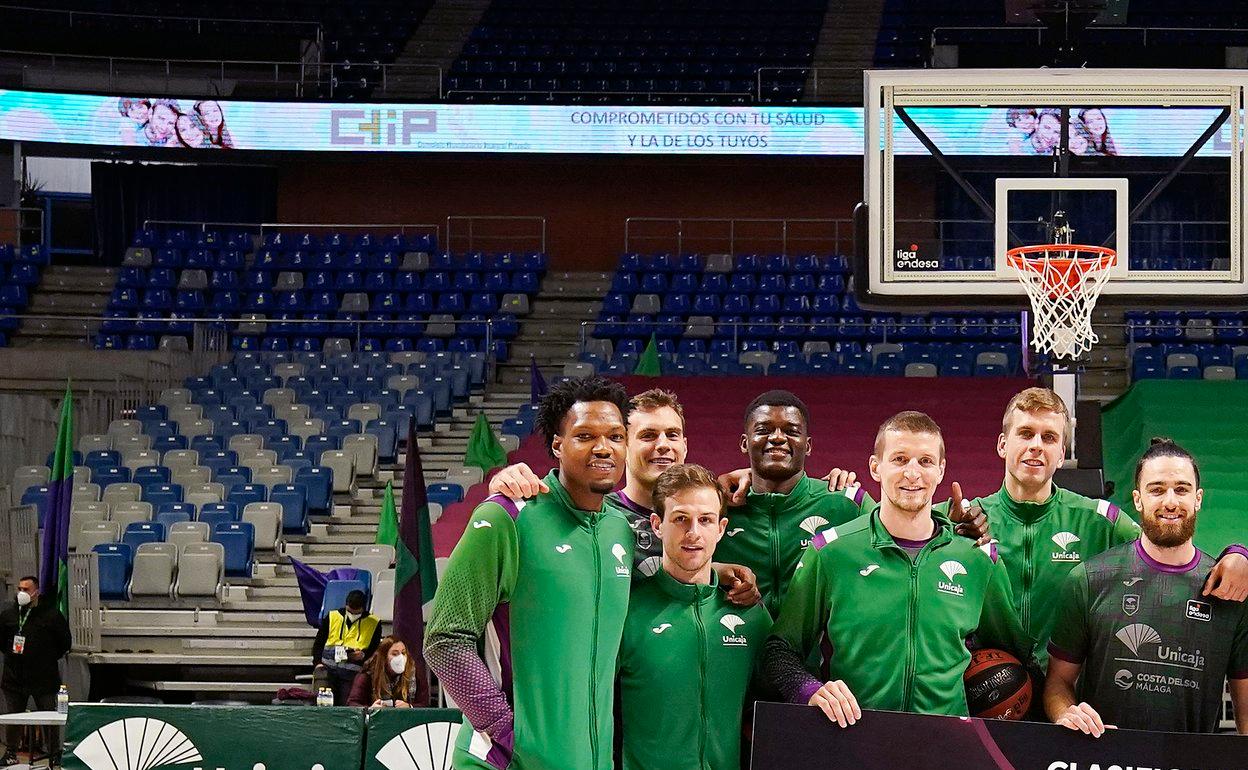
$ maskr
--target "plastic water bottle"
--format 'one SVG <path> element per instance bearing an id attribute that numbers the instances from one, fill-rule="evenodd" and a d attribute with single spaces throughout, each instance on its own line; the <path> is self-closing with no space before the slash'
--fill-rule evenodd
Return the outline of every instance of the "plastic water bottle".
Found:
<path id="1" fill-rule="evenodd" d="M 317 706 L 333 706 L 334 703 L 332 690 L 327 687 L 323 687 L 318 690 L 317 697 Z"/>
<path id="2" fill-rule="evenodd" d="M 56 700 L 57 708 L 57 712 L 61 714 L 67 714 L 69 706 L 70 698 L 68 690 L 66 686 L 63 683 L 59 688 Z"/>

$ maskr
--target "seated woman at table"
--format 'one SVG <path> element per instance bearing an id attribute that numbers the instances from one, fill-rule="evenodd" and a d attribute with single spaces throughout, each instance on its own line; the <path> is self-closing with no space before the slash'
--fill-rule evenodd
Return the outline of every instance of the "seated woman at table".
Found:
<path id="1" fill-rule="evenodd" d="M 428 684 L 409 654 L 405 644 L 392 635 L 382 640 L 377 650 L 362 667 L 353 682 L 347 705 L 361 707 L 404 707 L 427 706 L 429 696 Z"/>

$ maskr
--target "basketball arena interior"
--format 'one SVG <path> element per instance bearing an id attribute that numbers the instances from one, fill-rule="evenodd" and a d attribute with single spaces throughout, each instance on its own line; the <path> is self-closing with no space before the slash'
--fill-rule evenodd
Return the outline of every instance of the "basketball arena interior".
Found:
<path id="1" fill-rule="evenodd" d="M 1236 736 L 1236 675 L 1248 677 L 1248 11 L 1238 3 L 1165 3 L 1164 0 L 13 0 L 0 6 L 0 653 L 5 657 L 5 763 L 125 770 L 160 766 L 272 769 L 890 767 L 1109 767 L 1089 746 L 1114 746 L 1113 763 L 1143 763 L 1174 735 L 1124 729 L 1095 738 L 1055 725 L 1043 666 L 1031 670 L 1027 720 L 998 725 L 955 670 L 957 716 L 879 715 L 877 725 L 915 719 L 914 737 L 868 760 L 881 734 L 855 739 L 881 712 L 924 712 L 883 698 L 845 729 L 766 680 L 772 648 L 801 602 L 771 602 L 774 541 L 767 564 L 743 560 L 777 626 L 760 631 L 756 674 L 740 720 L 696 732 L 736 746 L 722 756 L 692 750 L 674 725 L 666 758 L 646 760 L 635 732 L 664 736 L 667 715 L 644 727 L 627 717 L 629 621 L 605 597 L 586 609 L 555 561 L 525 569 L 547 499 L 573 492 L 569 426 L 585 401 L 609 406 L 613 382 L 631 397 L 656 388 L 675 394 L 688 461 L 718 475 L 749 468 L 756 486 L 767 458 L 789 451 L 750 449 L 757 410 L 800 405 L 803 473 L 821 489 L 833 468 L 886 509 L 892 500 L 882 446 L 897 414 L 917 411 L 939 426 L 941 469 L 927 502 L 982 500 L 992 561 L 1033 590 L 1030 564 L 1011 572 L 1010 542 L 987 498 L 1009 497 L 1012 398 L 1031 387 L 1054 393 L 1065 416 L 1055 465 L 1044 479 L 1133 527 L 1147 517 L 1140 458 L 1159 435 L 1192 462 L 1200 526 L 1187 536 L 1240 600 L 1193 596 L 1188 619 L 1238 613 L 1225 672 L 1201 683 L 1222 693 L 1210 728 L 1183 739 L 1189 766 L 1242 766 L 1248 747 Z M 486 528 L 515 533 L 488 624 L 474 635 L 455 625 Z M 1209 649 L 1120 634 L 1118 685 L 1172 698 L 1160 674 L 1145 687 L 1145 648 L 1173 651 L 1173 676 L 1203 675 Z M 456 690 L 440 646 L 465 633 L 516 731 L 486 726 L 472 689 Z M 591 628 L 604 689 L 587 701 L 558 691 L 581 663 L 568 650 L 533 663 L 531 628 L 541 614 L 549 645 Z M 381 678 L 394 643 L 422 686 L 348 705 L 324 666 Z M 829 513 L 802 520 L 800 569 L 847 531 Z M 518 462 L 560 487 L 522 505 L 495 495 Z M 1034 549 L 1045 563 L 1088 560 L 1090 534 L 1043 534 Z M 584 752 L 558 737 L 559 708 L 595 727 Z M 807 675 L 832 686 L 844 644 L 826 642 Z M 635 472 L 633 422 L 611 482 L 619 490 Z M 648 658 L 685 676 L 671 680 L 673 699 L 700 658 Z M 636 551 L 666 548 L 644 510 Z M 1143 618 L 1151 600 L 1125 597 L 1120 612 Z M 704 681 L 730 677 L 723 663 L 702 661 Z M 372 643 L 351 639 L 361 605 Z M 625 545 L 605 559 L 628 576 Z M 524 582 L 556 581 L 540 602 Z"/>

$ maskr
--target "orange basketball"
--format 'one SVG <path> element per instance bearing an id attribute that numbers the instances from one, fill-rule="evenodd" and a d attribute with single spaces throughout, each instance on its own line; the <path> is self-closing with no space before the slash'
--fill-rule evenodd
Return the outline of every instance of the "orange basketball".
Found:
<path id="1" fill-rule="evenodd" d="M 1026 669 L 1017 658 L 1007 652 L 997 649 L 986 648 L 974 652 L 964 676 L 968 707 L 971 716 L 987 719 L 1021 720 L 1030 706 L 1032 695 L 1032 684 Z"/>

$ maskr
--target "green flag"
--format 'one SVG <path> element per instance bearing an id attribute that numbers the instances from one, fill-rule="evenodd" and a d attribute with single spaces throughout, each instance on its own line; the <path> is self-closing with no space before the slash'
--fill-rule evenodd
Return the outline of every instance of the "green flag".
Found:
<path id="1" fill-rule="evenodd" d="M 68 543 L 73 485 L 73 460 L 74 430 L 72 394 L 68 385 L 62 402 L 57 436 L 48 486 L 49 490 L 45 519 L 40 525 L 43 531 L 39 576 L 40 587 L 47 600 L 54 601 L 60 612 L 68 618 Z"/>
<path id="2" fill-rule="evenodd" d="M 646 347 L 638 361 L 633 373 L 634 375 L 656 377 L 662 374 L 661 367 L 661 363 L 658 352 L 656 335 L 652 334 Z"/>
<path id="3" fill-rule="evenodd" d="M 375 543 L 396 546 L 398 538 L 398 519 L 393 490 L 392 482 L 387 482 L 384 494 L 380 520 Z"/>
<path id="4" fill-rule="evenodd" d="M 507 454 L 492 429 L 484 413 L 479 411 L 470 436 L 464 460 L 464 465 L 480 467 L 485 473 L 495 468 L 503 466 L 507 463 Z"/>

